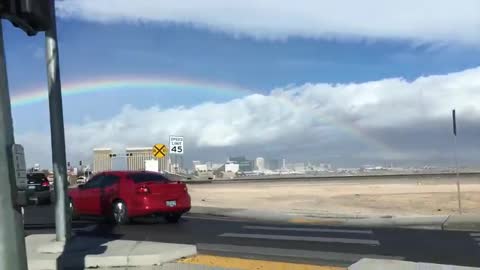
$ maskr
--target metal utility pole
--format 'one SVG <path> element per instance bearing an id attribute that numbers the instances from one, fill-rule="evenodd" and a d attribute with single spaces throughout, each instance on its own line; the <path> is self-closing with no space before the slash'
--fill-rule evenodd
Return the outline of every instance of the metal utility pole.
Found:
<path id="1" fill-rule="evenodd" d="M 454 108 L 452 111 L 453 130 L 454 144 L 454 154 L 455 162 L 456 180 L 457 190 L 458 210 L 461 215 L 462 213 L 461 195 L 460 184 L 459 171 L 458 166 L 457 147 L 457 137 L 456 118 L 456 112 Z"/>
<path id="2" fill-rule="evenodd" d="M 68 205 L 69 203 L 66 195 L 68 187 L 67 178 L 64 126 L 61 87 L 58 48 L 55 11 L 55 0 L 49 0 L 50 14 L 49 29 L 45 31 L 46 45 L 47 77 L 48 84 L 50 119 L 51 130 L 52 160 L 54 177 L 55 201 L 55 214 L 56 236 L 56 241 L 67 241 L 71 236 L 71 222 L 70 213 Z"/>
<path id="3" fill-rule="evenodd" d="M 1 21 L 0 24 L 0 269 L 19 270 L 27 270 L 27 263 L 22 215 L 20 208 L 16 203 L 16 178 L 14 170 L 12 147 L 14 143 L 14 135 L 8 86 L 2 27 Z"/>

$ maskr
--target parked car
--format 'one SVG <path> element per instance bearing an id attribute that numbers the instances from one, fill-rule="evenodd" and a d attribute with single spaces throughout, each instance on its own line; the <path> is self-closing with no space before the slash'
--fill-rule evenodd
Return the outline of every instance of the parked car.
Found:
<path id="1" fill-rule="evenodd" d="M 51 204 L 51 187 L 48 179 L 45 174 L 41 173 L 27 173 L 27 181 L 29 194 L 29 201 L 33 201 L 37 204 Z"/>
<path id="2" fill-rule="evenodd" d="M 186 184 L 179 181 L 175 181 L 160 173 L 143 171 L 111 171 L 97 174 L 91 177 L 87 184 L 82 184 L 75 188 L 70 189 L 68 193 L 70 201 L 70 206 L 73 218 L 80 218 L 83 216 L 102 216 L 108 218 L 113 224 L 124 224 L 129 223 L 130 219 L 135 217 L 150 216 L 162 216 L 169 222 L 176 223 L 182 215 L 190 210 L 191 206 L 191 199 Z"/>
<path id="3" fill-rule="evenodd" d="M 76 183 L 79 184 L 85 184 L 86 182 L 86 177 L 82 176 L 78 176 L 80 177 L 77 177 Z"/>

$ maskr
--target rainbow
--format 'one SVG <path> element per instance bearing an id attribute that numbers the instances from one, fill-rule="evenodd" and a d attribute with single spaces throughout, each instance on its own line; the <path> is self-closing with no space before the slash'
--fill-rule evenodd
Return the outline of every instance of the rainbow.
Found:
<path id="1" fill-rule="evenodd" d="M 62 83 L 62 97 L 79 95 L 100 92 L 131 91 L 141 90 L 162 91 L 198 91 L 227 94 L 237 97 L 249 95 L 255 92 L 248 89 L 232 85 L 215 83 L 205 81 L 167 78 L 135 78 L 124 77 L 120 78 L 104 78 L 87 81 L 67 83 Z M 342 122 L 338 119 L 323 115 L 321 121 L 325 122 L 353 136 L 368 145 L 373 146 L 386 153 L 393 153 L 394 151 L 389 146 L 374 138 L 360 129 L 347 123 Z M 17 108 L 28 105 L 42 102 L 48 100 L 48 92 L 46 88 L 35 88 L 11 96 L 11 103 L 13 108 Z M 294 102 L 287 98 L 286 98 L 287 102 Z"/>
<path id="2" fill-rule="evenodd" d="M 181 79 L 145 78 L 132 78 L 125 77 L 121 78 L 107 78 L 97 79 L 90 81 L 66 83 L 62 83 L 62 97 L 71 96 L 99 92 L 130 91 L 141 90 L 164 91 L 201 91 L 227 93 L 238 96 L 252 94 L 251 90 L 232 85 L 215 83 L 203 81 L 197 81 Z M 46 88 L 35 88 L 11 96 L 11 103 L 13 108 L 41 102 L 48 100 L 48 92 Z"/>

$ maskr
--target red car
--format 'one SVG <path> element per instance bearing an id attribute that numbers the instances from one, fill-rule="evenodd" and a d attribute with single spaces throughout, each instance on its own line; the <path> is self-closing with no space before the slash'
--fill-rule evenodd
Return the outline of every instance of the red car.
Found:
<path id="1" fill-rule="evenodd" d="M 76 218 L 82 216 L 103 216 L 109 218 L 114 224 L 126 224 L 134 217 L 162 215 L 169 222 L 176 222 L 180 219 L 181 215 L 189 211 L 191 207 L 191 201 L 186 184 L 179 181 L 175 181 L 159 173 L 143 171 L 111 171 L 109 172 L 103 172 L 95 175 L 85 184 L 69 190 L 70 205 L 72 217 Z"/>

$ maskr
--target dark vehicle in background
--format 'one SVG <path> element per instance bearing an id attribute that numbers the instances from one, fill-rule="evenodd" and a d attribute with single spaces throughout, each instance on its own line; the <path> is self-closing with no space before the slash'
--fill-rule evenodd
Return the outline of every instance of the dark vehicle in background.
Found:
<path id="1" fill-rule="evenodd" d="M 191 201 L 186 184 L 166 175 L 154 172 L 142 171 L 110 171 L 100 173 L 91 177 L 89 181 L 75 188 L 70 189 L 68 193 L 70 201 L 70 205 L 72 213 L 72 217 L 77 218 L 83 216 L 90 216 L 105 217 L 115 224 L 124 224 L 129 223 L 130 219 L 135 217 L 152 216 L 162 216 L 169 222 L 177 222 L 183 214 L 189 211 L 191 207 Z"/>
<path id="2" fill-rule="evenodd" d="M 51 204 L 51 188 L 50 183 L 47 177 L 44 173 L 27 173 L 27 192 L 29 200 L 34 202 L 36 204 Z"/>

